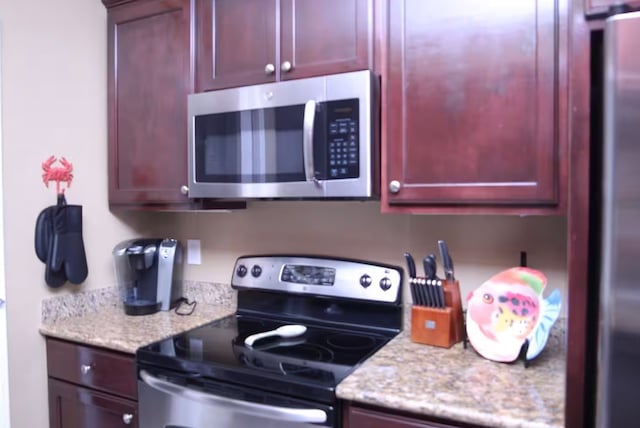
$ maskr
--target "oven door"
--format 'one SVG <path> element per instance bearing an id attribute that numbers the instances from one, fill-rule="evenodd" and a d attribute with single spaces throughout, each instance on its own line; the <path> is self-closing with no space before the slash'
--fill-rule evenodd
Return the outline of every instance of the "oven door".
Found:
<path id="1" fill-rule="evenodd" d="M 138 389 L 139 409 L 139 428 L 279 428 L 334 427 L 338 426 L 338 416 L 332 406 L 295 399 L 249 388 L 182 375 L 177 373 L 152 369 L 141 369 L 139 373 Z"/>

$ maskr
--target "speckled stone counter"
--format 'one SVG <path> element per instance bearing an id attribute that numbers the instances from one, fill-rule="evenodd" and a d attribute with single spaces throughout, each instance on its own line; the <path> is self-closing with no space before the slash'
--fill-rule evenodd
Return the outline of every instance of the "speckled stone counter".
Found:
<path id="1" fill-rule="evenodd" d="M 496 363 L 482 358 L 470 346 L 465 349 L 461 343 L 449 349 L 414 343 L 410 340 L 410 329 L 405 330 L 343 381 L 337 388 L 337 395 L 343 399 L 426 416 L 430 416 L 491 427 L 532 428 L 564 427 L 565 377 L 564 329 L 561 322 L 557 322 L 543 352 L 525 368 L 522 362 L 511 364 Z"/>
<path id="2" fill-rule="evenodd" d="M 228 286 L 216 284 L 185 283 L 185 296 L 190 300 L 197 300 L 197 306 L 191 315 L 181 316 L 172 311 L 161 311 L 154 314 L 142 316 L 129 316 L 125 314 L 119 299 L 117 289 L 108 288 L 47 299 L 43 302 L 42 313 L 42 322 L 39 331 L 44 335 L 133 354 L 141 346 L 205 324 L 216 319 L 222 318 L 235 312 L 235 295 Z"/>

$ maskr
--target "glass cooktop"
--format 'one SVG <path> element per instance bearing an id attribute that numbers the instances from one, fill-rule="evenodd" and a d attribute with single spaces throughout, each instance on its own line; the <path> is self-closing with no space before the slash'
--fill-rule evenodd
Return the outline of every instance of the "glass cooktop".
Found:
<path id="1" fill-rule="evenodd" d="M 309 324 L 304 324 L 308 329 L 301 335 L 289 338 L 274 336 L 256 340 L 251 347 L 243 343 L 249 335 L 270 331 L 289 323 L 270 319 L 264 319 L 243 315 L 232 315 L 159 342 L 140 348 L 137 353 L 138 362 L 174 370 L 184 373 L 192 373 L 198 377 L 221 380 L 268 389 L 272 388 L 281 392 L 299 387 L 307 388 L 307 393 L 321 389 L 333 391 L 336 385 L 359 364 L 390 340 L 390 335 Z"/>

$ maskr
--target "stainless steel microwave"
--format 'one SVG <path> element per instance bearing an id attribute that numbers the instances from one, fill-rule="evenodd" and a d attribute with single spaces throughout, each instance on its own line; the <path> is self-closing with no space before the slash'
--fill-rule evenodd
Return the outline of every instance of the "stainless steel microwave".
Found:
<path id="1" fill-rule="evenodd" d="M 189 198 L 278 199 L 367 199 L 379 196 L 379 131 L 378 80 L 369 70 L 220 90 L 190 95 L 188 100 Z"/>

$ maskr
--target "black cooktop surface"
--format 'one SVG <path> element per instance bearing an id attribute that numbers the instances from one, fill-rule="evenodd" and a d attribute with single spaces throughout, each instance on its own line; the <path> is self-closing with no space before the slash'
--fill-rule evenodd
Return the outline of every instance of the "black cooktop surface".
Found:
<path id="1" fill-rule="evenodd" d="M 290 323 L 271 319 L 263 319 L 245 315 L 232 315 L 159 342 L 140 348 L 137 353 L 137 362 L 174 370 L 184 373 L 192 373 L 198 377 L 221 380 L 294 394 L 304 393 L 331 399 L 336 385 L 358 365 L 385 344 L 395 334 L 390 334 L 330 327 L 314 324 L 304 324 L 308 329 L 300 336 L 290 338 L 272 337 L 257 340 L 252 346 L 245 345 L 244 341 L 250 335 L 270 331 Z"/>

